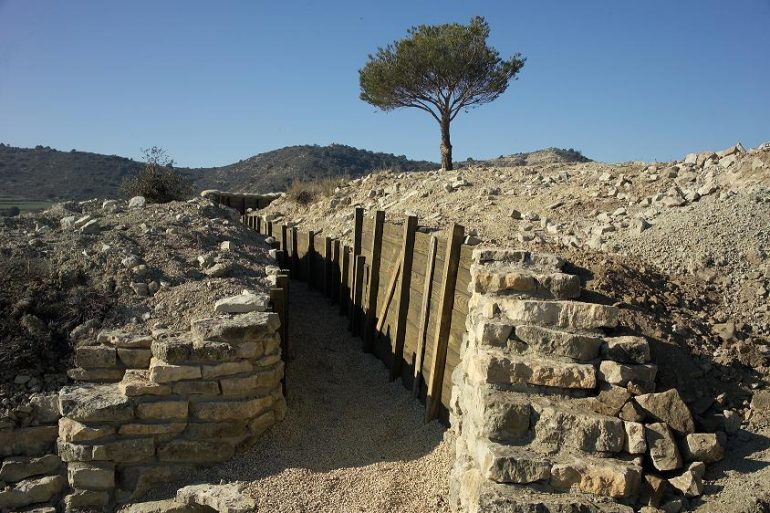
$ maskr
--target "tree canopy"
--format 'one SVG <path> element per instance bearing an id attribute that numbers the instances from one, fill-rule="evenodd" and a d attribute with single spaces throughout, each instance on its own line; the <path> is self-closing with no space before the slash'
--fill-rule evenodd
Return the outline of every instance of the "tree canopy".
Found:
<path id="1" fill-rule="evenodd" d="M 422 25 L 410 29 L 406 38 L 379 49 L 375 55 L 369 55 L 368 62 L 359 72 L 361 99 L 385 111 L 403 107 L 415 108 L 428 112 L 441 126 L 442 138 L 441 151 L 443 168 L 452 169 L 449 125 L 460 111 L 493 101 L 502 94 L 524 65 L 526 59 L 518 53 L 507 59 L 502 59 L 496 50 L 488 46 L 489 26 L 483 17 L 474 17 L 467 26 L 455 23 L 432 26 Z"/>

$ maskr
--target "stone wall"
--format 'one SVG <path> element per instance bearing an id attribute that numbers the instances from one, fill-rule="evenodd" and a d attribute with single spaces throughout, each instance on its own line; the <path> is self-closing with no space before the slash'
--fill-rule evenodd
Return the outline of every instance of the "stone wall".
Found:
<path id="1" fill-rule="evenodd" d="M 471 274 L 471 297 L 461 360 L 453 375 L 452 425 L 457 434 L 456 459 L 451 478 L 452 508 L 463 512 L 630 511 L 645 505 L 653 506 L 701 494 L 705 464 L 722 458 L 723 446 L 716 434 L 696 433 L 692 415 L 676 390 L 655 393 L 656 366 L 650 362 L 650 349 L 644 337 L 614 335 L 619 313 L 615 307 L 577 301 L 581 291 L 579 277 L 562 272 L 564 262 L 556 256 L 529 252 L 476 249 Z"/>
<path id="2" fill-rule="evenodd" d="M 33 506 L 36 513 L 52 513 L 60 503 L 65 511 L 109 511 L 116 505 L 139 497 L 160 481 L 182 478 L 197 465 L 223 462 L 250 445 L 269 427 L 284 418 L 286 407 L 281 384 L 284 375 L 278 315 L 267 311 L 268 296 L 250 293 L 220 300 L 215 306 L 216 317 L 193 320 L 189 331 L 181 333 L 158 330 L 146 336 L 119 331 L 103 331 L 92 341 L 81 344 L 76 350 L 77 369 L 70 373 L 82 383 L 63 388 L 58 394 L 32 398 L 29 415 L 23 427 L 0 426 L 0 511 L 5 513 Z"/>
<path id="3" fill-rule="evenodd" d="M 0 467 L 0 510 L 4 512 L 19 510 L 33 504 L 44 506 L 35 510 L 39 513 L 54 513 L 54 509 L 51 505 L 56 503 L 66 487 L 63 464 L 54 449 L 58 431 L 57 422 L 60 416 L 58 410 L 58 398 L 56 394 L 38 394 L 31 397 L 28 407 L 28 414 L 21 426 L 11 425 L 0 426 L 0 459 L 3 463 Z"/>

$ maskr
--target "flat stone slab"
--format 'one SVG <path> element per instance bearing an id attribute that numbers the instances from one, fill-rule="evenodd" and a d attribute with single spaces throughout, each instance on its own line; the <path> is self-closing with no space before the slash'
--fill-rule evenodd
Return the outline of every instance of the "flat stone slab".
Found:
<path id="1" fill-rule="evenodd" d="M 572 333 L 530 325 L 521 325 L 515 327 L 515 335 L 528 346 L 529 350 L 535 353 L 548 356 L 561 356 L 585 361 L 594 359 L 598 356 L 603 340 L 600 335 L 580 334 Z"/>
<path id="2" fill-rule="evenodd" d="M 493 384 L 521 384 L 576 389 L 594 389 L 597 384 L 596 370 L 592 365 L 569 362 L 536 357 L 522 356 L 507 356 L 499 352 L 491 351 L 479 354 L 471 363 L 469 375 L 476 381 Z"/>
<path id="3" fill-rule="evenodd" d="M 107 385 L 85 385 L 64 387 L 59 393 L 59 404 L 61 413 L 65 417 L 82 422 L 118 422 L 133 419 L 133 405 L 128 397 L 121 393 L 116 383 Z"/>
<path id="4" fill-rule="evenodd" d="M 192 334 L 195 340 L 204 341 L 226 342 L 237 344 L 265 339 L 271 336 L 280 326 L 280 321 L 277 314 L 270 312 L 251 312 L 233 317 L 219 317 L 194 320 L 191 324 Z"/>
<path id="5" fill-rule="evenodd" d="M 177 502 L 188 504 L 195 504 L 209 507 L 219 513 L 252 513 L 256 511 L 257 505 L 254 499 L 242 493 L 243 486 L 237 484 L 219 485 L 203 484 L 197 485 L 187 486 L 178 490 L 176 496 Z"/>
<path id="6" fill-rule="evenodd" d="M 269 304 L 269 296 L 265 294 L 244 293 L 239 295 L 221 299 L 216 302 L 214 309 L 216 313 L 227 313 L 231 314 L 235 313 L 264 312 L 268 310 Z"/>
<path id="7" fill-rule="evenodd" d="M 603 327 L 615 327 L 618 322 L 618 311 L 616 307 L 572 301 L 539 300 L 519 299 L 495 296 L 481 299 L 481 301 L 491 301 L 498 307 L 504 317 L 515 325 L 523 324 L 583 330 L 597 329 Z"/>

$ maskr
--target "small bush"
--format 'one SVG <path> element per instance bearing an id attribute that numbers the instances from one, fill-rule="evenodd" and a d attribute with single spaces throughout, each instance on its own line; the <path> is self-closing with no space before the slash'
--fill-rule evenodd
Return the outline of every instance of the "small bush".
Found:
<path id="1" fill-rule="evenodd" d="M 286 197 L 290 200 L 304 206 L 309 205 L 325 197 L 329 197 L 333 194 L 334 190 L 342 181 L 338 178 L 326 178 L 310 181 L 295 180 L 286 191 Z"/>
<path id="2" fill-rule="evenodd" d="M 146 164 L 144 169 L 135 176 L 124 178 L 121 184 L 121 193 L 126 197 L 143 196 L 148 202 L 161 203 L 188 199 L 192 195 L 193 189 L 192 182 L 187 178 L 183 176 L 173 168 L 173 161 L 168 157 L 163 149 L 158 147 L 152 147 L 143 151 Z"/>

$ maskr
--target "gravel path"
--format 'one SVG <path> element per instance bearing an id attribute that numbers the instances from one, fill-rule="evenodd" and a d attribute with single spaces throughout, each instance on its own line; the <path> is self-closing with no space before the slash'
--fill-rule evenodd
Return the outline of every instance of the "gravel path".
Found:
<path id="1" fill-rule="evenodd" d="M 301 283 L 291 282 L 290 340 L 295 358 L 288 364 L 288 413 L 286 419 L 266 432 L 255 447 L 231 461 L 199 472 L 194 477 L 195 482 L 251 481 L 248 490 L 258 502 L 258 512 L 319 512 L 340 513 L 385 512 L 436 513 L 448 512 L 448 478 L 453 452 L 452 436 L 437 422 L 423 424 L 424 407 L 398 382 L 389 383 L 385 366 L 374 357 L 361 352 L 361 341 L 348 333 L 346 318 L 338 316 L 338 307 Z"/>

